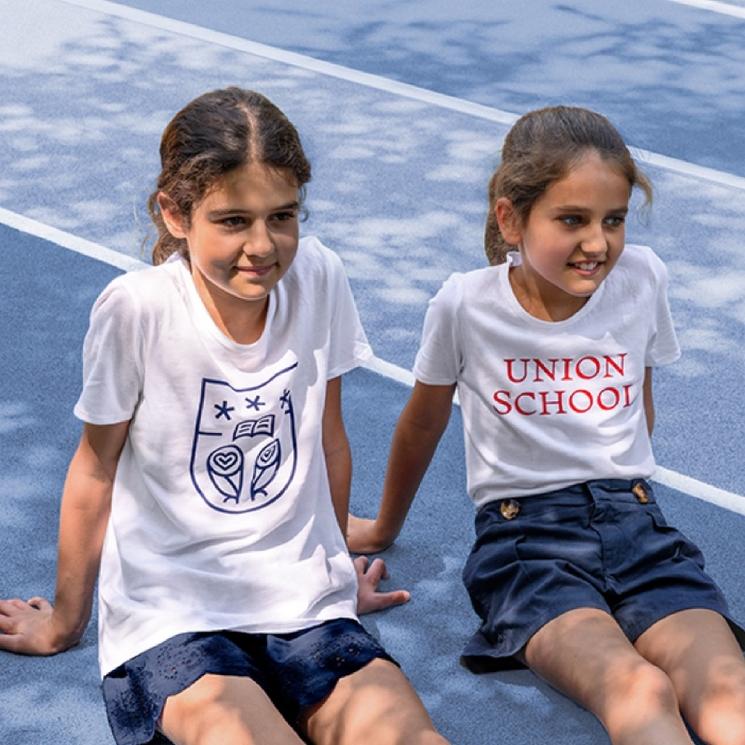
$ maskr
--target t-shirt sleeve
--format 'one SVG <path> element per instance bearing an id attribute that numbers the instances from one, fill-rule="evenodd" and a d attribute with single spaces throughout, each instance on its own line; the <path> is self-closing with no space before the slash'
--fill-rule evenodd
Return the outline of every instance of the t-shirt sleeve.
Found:
<path id="1" fill-rule="evenodd" d="M 330 336 L 329 340 L 328 379 L 335 378 L 364 363 L 374 355 L 362 325 L 349 282 L 340 258 L 332 252 L 328 250 L 329 276 L 329 288 L 328 299 L 330 315 Z"/>
<path id="2" fill-rule="evenodd" d="M 681 353 L 675 330 L 668 299 L 668 271 L 662 260 L 650 251 L 649 256 L 654 279 L 654 284 L 656 292 L 653 322 L 645 356 L 645 365 L 649 367 L 665 365 L 673 362 L 679 358 Z"/>
<path id="3" fill-rule="evenodd" d="M 138 308 L 135 299 L 121 282 L 121 278 L 117 278 L 104 289 L 92 308 L 89 327 L 83 345 L 83 389 L 74 410 L 75 416 L 90 424 L 110 424 L 131 420 L 138 402 L 142 386 L 142 363 L 140 323 Z"/>
<path id="4" fill-rule="evenodd" d="M 422 340 L 415 360 L 413 373 L 416 379 L 426 384 L 435 385 L 447 385 L 457 382 L 462 366 L 462 355 L 458 341 L 459 337 L 457 326 L 457 312 L 461 290 L 460 285 L 460 275 L 456 274 L 451 276 L 429 302 L 422 333 Z"/>

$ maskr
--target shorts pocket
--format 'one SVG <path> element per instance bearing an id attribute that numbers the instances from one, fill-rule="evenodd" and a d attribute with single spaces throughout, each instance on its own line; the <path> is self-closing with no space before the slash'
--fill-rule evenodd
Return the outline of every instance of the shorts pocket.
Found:
<path id="1" fill-rule="evenodd" d="M 514 546 L 523 533 L 513 524 L 518 521 L 503 521 L 495 521 L 481 530 L 463 568 L 462 578 L 471 600 L 474 610 L 483 620 L 488 616 L 497 596 L 509 587 L 519 560 Z"/>
<path id="2" fill-rule="evenodd" d="M 650 503 L 643 507 L 650 519 L 658 541 L 667 553 L 674 559 L 684 558 L 694 561 L 703 571 L 705 564 L 704 558 L 698 547 L 680 531 L 668 523 L 657 503 Z"/>

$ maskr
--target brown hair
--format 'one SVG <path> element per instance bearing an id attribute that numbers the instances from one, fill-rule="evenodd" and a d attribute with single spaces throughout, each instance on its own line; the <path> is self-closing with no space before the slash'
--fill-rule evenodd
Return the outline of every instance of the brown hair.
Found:
<path id="1" fill-rule="evenodd" d="M 157 180 L 157 188 L 148 198 L 147 207 L 158 233 L 152 253 L 153 264 L 160 264 L 177 250 L 186 256 L 186 241 L 172 236 L 167 230 L 157 202 L 158 193 L 163 192 L 173 201 L 188 226 L 192 211 L 220 177 L 234 169 L 250 163 L 262 163 L 278 169 L 287 169 L 295 179 L 303 197 L 303 186 L 311 179 L 311 167 L 303 151 L 298 132 L 282 111 L 264 96 L 256 92 L 235 87 L 205 93 L 193 100 L 177 113 L 165 128 L 160 142 L 161 172 Z"/>
<path id="2" fill-rule="evenodd" d="M 589 150 L 595 150 L 603 160 L 615 162 L 628 180 L 631 187 L 638 186 L 644 191 L 646 205 L 652 202 L 652 188 L 650 182 L 638 168 L 621 136 L 607 118 L 595 112 L 579 107 L 555 106 L 532 111 L 522 116 L 509 131 L 503 144 L 501 163 L 490 179 L 488 190 L 489 208 L 485 230 L 485 251 L 490 264 L 498 264 L 505 261 L 507 252 L 515 248 L 506 242 L 500 231 L 495 212 L 496 201 L 503 196 L 510 200 L 518 218 L 524 223 L 528 218 L 533 205 L 554 182 L 564 177 L 575 163 Z"/>

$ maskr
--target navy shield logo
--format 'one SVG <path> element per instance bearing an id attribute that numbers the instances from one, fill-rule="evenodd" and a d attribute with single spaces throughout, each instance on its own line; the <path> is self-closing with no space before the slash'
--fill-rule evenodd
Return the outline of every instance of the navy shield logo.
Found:
<path id="1" fill-rule="evenodd" d="M 226 381 L 203 378 L 190 466 L 191 478 L 198 492 L 211 508 L 226 513 L 244 513 L 264 508 L 284 495 L 293 478 L 297 463 L 295 419 L 290 384 L 295 364 L 275 374 L 261 384 L 246 388 L 236 388 Z"/>

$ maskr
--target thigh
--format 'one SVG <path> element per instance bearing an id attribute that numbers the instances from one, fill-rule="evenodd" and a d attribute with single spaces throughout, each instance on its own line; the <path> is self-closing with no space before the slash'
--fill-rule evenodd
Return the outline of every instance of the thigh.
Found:
<path id="1" fill-rule="evenodd" d="M 591 608 L 582 608 L 567 612 L 549 622 L 530 639 L 525 650 L 525 659 L 531 669 L 553 686 L 599 717 L 608 726 L 616 715 L 613 710 L 622 711 L 624 701 L 632 699 L 638 680 L 646 678 L 652 684 L 664 676 L 638 653 L 613 618 L 606 612 Z"/>
<path id="2" fill-rule="evenodd" d="M 176 745 L 221 745 L 226 742 L 235 745 L 301 745 L 302 741 L 283 718 L 262 688 L 248 677 L 207 674 L 180 693 L 169 697 L 166 701 L 159 724 L 160 731 Z"/>
<path id="3" fill-rule="evenodd" d="M 320 745 L 404 745 L 447 745 L 445 739 L 438 735 L 422 703 L 409 682 L 399 668 L 388 660 L 377 658 L 356 672 L 339 680 L 330 694 L 321 702 L 306 712 L 302 719 L 302 725 L 312 743 Z"/>
<path id="4" fill-rule="evenodd" d="M 672 682 L 661 669 L 647 661 L 636 651 L 614 619 L 606 613 L 593 609 L 577 609 L 558 617 L 541 629 L 530 641 L 526 650 L 526 658 L 531 669 L 596 715 L 605 727 L 612 743 L 620 745 L 693 745 L 681 716 Z"/>
<path id="5" fill-rule="evenodd" d="M 238 635 L 218 631 L 179 634 L 137 655 L 106 675 L 101 686 L 108 718 L 116 743 L 148 743 L 152 739 L 167 700 L 185 691 L 207 674 L 238 677 L 252 680 L 266 688 L 266 677 L 261 671 L 262 643 L 260 638 L 252 635 Z M 242 644 L 236 643 L 240 637 Z"/>
<path id="6" fill-rule="evenodd" d="M 357 620 L 342 618 L 327 621 L 313 627 L 290 633 L 268 635 L 266 650 L 267 691 L 287 720 L 294 726 L 299 726 L 301 715 L 328 697 L 340 680 L 355 673 L 373 660 L 379 658 L 394 662 L 377 640 L 368 633 Z"/>
<path id="7" fill-rule="evenodd" d="M 708 702 L 723 693 L 726 697 L 735 696 L 741 711 L 745 712 L 745 662 L 742 651 L 728 624 L 720 614 L 707 609 L 689 609 L 667 616 L 653 625 L 636 640 L 635 647 L 642 656 L 665 671 L 673 682 L 684 714 L 694 728 L 699 732 Z"/>

